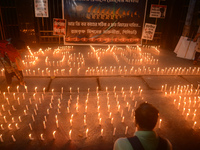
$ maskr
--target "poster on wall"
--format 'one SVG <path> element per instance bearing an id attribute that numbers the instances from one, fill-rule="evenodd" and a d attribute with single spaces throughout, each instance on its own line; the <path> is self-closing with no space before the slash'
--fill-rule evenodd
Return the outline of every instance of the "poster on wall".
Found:
<path id="1" fill-rule="evenodd" d="M 64 17 L 67 21 L 66 25 L 66 29 L 65 44 L 73 43 L 82 44 L 89 44 L 87 43 L 94 44 L 141 44 L 142 28 L 143 26 L 146 7 L 146 0 L 86 0 L 63 0 L 64 6 Z"/>
<path id="2" fill-rule="evenodd" d="M 151 40 L 153 40 L 154 34 L 155 34 L 156 26 L 155 24 L 145 23 L 145 25 L 142 36 L 142 39 Z"/>
<path id="3" fill-rule="evenodd" d="M 167 6 L 165 5 L 157 5 L 153 4 L 151 5 L 150 16 L 152 18 L 165 18 Z"/>
<path id="4" fill-rule="evenodd" d="M 48 10 L 48 0 L 34 0 L 35 13 L 35 17 L 49 17 Z"/>
<path id="5" fill-rule="evenodd" d="M 66 35 L 66 20 L 65 19 L 53 18 L 53 35 Z"/>

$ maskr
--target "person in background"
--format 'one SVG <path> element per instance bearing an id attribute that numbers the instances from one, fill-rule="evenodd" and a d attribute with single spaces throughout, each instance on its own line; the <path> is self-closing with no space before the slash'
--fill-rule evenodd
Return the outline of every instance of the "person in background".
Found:
<path id="1" fill-rule="evenodd" d="M 12 81 L 12 77 L 15 76 L 16 76 L 19 81 L 21 85 L 25 85 L 25 84 L 22 71 L 25 68 L 23 62 L 22 64 L 22 59 L 20 53 L 24 51 L 26 47 L 25 42 L 22 41 L 17 39 L 7 39 L 9 40 L 4 40 L 0 41 L 0 61 L 2 64 L 5 70 L 5 75 L 6 81 L 8 86 L 11 85 Z"/>
<path id="2" fill-rule="evenodd" d="M 159 111 L 152 105 L 146 102 L 145 102 L 141 104 L 140 104 L 138 108 L 136 109 L 135 114 L 135 123 L 138 130 L 139 131 L 136 131 L 134 136 L 129 138 L 120 138 L 115 141 L 113 150 L 171 150 L 172 148 L 172 146 L 169 140 L 166 139 L 161 137 L 153 130 L 155 127 L 158 119 L 159 113 Z"/>
<path id="3" fill-rule="evenodd" d="M 197 64 L 199 56 L 200 56 L 200 32 L 198 29 L 198 32 L 193 40 L 195 42 L 197 42 L 195 49 L 196 53 L 195 52 L 195 57 L 193 63 L 195 66 Z"/>

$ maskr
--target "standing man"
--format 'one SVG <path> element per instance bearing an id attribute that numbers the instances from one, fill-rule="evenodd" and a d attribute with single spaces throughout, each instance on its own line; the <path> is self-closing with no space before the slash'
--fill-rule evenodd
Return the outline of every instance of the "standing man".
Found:
<path id="1" fill-rule="evenodd" d="M 9 87 L 10 84 L 11 86 L 12 81 L 12 77 L 15 76 L 16 76 L 22 86 L 23 85 L 25 84 L 23 77 L 22 71 L 24 68 L 24 64 L 22 63 L 22 59 L 20 54 L 19 51 L 21 51 L 25 50 L 26 47 L 24 42 L 20 40 L 14 39 L 8 39 L 10 40 L 6 40 L 0 41 L 0 61 L 2 64 L 5 70 L 5 75 L 6 81 Z"/>
<path id="2" fill-rule="evenodd" d="M 143 103 L 136 109 L 135 114 L 135 120 L 136 126 L 138 130 L 133 137 L 129 138 L 120 138 L 115 142 L 113 150 L 172 150 L 172 146 L 169 140 L 162 138 L 158 135 L 153 130 L 156 125 L 158 119 L 159 111 L 152 105 L 146 102 L 144 103 Z"/>

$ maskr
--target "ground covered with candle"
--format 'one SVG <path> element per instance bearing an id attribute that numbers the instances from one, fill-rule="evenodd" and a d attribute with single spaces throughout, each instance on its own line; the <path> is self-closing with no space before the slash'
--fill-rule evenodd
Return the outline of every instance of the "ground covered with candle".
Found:
<path id="1" fill-rule="evenodd" d="M 112 149 L 116 139 L 120 137 L 128 137 L 133 136 L 136 129 L 134 122 L 134 111 L 140 103 L 146 101 L 152 104 L 159 109 L 160 113 L 159 119 L 155 129 L 160 135 L 168 138 L 175 149 L 199 149 L 200 131 L 200 101 L 199 66 L 191 66 L 190 61 L 185 60 L 174 57 L 174 55 L 164 51 L 160 51 L 158 47 L 151 47 L 147 46 L 139 47 L 116 47 L 110 46 L 101 48 L 90 46 L 66 46 L 49 49 L 30 50 L 24 57 L 24 63 L 27 68 L 23 71 L 25 78 L 26 86 L 18 86 L 16 79 L 11 86 L 6 86 L 3 67 L 1 70 L 0 117 L 0 147 L 3 149 Z"/>

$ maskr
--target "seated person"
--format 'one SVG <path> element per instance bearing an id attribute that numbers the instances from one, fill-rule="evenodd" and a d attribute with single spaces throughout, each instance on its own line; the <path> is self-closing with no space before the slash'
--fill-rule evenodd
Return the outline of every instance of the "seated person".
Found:
<path id="1" fill-rule="evenodd" d="M 11 85 L 12 81 L 12 77 L 15 76 L 16 76 L 22 86 L 23 85 L 25 84 L 23 77 L 22 71 L 24 68 L 24 64 L 23 66 L 22 59 L 20 53 L 21 51 L 25 50 L 26 47 L 24 42 L 20 40 L 16 39 L 10 39 L 6 40 L 0 41 L 0 61 L 2 64 L 5 70 L 5 75 L 6 81 L 8 85 Z"/>

